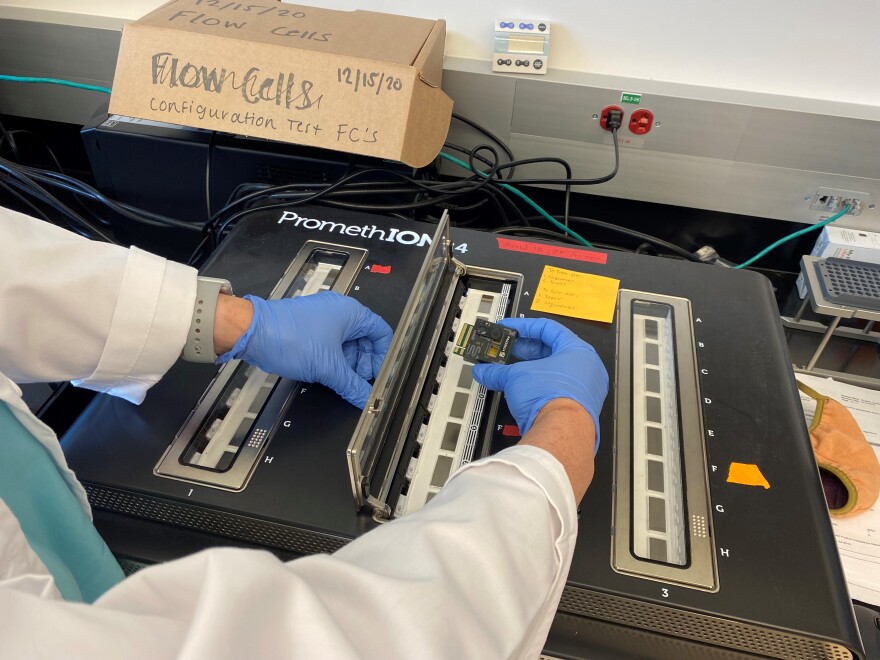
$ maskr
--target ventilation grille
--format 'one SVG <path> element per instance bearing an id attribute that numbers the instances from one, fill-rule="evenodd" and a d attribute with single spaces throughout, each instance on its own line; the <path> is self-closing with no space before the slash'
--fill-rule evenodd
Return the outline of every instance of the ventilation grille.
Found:
<path id="1" fill-rule="evenodd" d="M 724 647 L 775 658 L 799 658 L 821 660 L 852 660 L 853 656 L 849 650 L 837 644 L 777 631 L 720 618 L 589 591 L 566 586 L 559 607 L 560 611 L 640 629 L 649 630 L 677 638 L 688 639 L 718 647 Z"/>
<path id="2" fill-rule="evenodd" d="M 84 484 L 92 507 L 206 532 L 265 546 L 286 550 L 300 554 L 332 553 L 346 544 L 348 540 L 296 529 L 280 524 L 197 507 L 92 485 Z"/>
<path id="3" fill-rule="evenodd" d="M 149 564 L 134 560 L 118 556 L 117 555 L 116 559 L 125 576 L 128 577 L 148 566 Z"/>
<path id="4" fill-rule="evenodd" d="M 326 172 L 319 166 L 311 165 L 306 162 L 302 166 L 290 165 L 264 164 L 257 167 L 257 182 L 278 185 L 292 183 L 325 183 L 329 180 Z"/>
<path id="5" fill-rule="evenodd" d="M 720 648 L 685 639 L 678 639 L 652 632 L 566 614 L 557 614 L 555 621 L 562 635 L 551 633 L 546 652 L 564 658 L 634 658 L 656 660 L 756 660 L 756 655 L 731 649 Z"/>

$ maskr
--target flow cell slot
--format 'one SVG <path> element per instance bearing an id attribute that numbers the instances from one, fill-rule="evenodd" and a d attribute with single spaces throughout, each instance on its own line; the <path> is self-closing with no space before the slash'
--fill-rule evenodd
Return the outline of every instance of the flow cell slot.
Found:
<path id="1" fill-rule="evenodd" d="M 213 470 L 229 469 L 249 431 L 281 378 L 240 362 L 235 368 L 236 372 L 219 399 L 226 402 L 233 401 L 230 407 L 220 406 L 211 413 L 181 459 L 182 464 Z M 347 254 L 322 250 L 312 253 L 282 297 L 295 298 L 331 289 L 347 259 Z"/>
<path id="2" fill-rule="evenodd" d="M 472 366 L 450 350 L 456 334 L 451 333 L 444 341 L 444 362 L 437 379 L 435 391 L 430 398 L 430 418 L 420 435 L 422 441 L 418 462 L 408 485 L 406 496 L 398 498 L 394 515 L 401 516 L 421 509 L 459 466 L 473 459 L 476 431 L 482 416 L 482 404 L 485 391 L 472 377 Z M 472 284 L 456 304 L 461 310 L 454 322 L 472 324 L 480 317 L 495 321 L 503 317 L 511 285 L 503 285 L 500 292 L 483 290 Z"/>
<path id="3" fill-rule="evenodd" d="M 618 571 L 707 590 L 718 589 L 714 550 L 706 532 L 695 533 L 690 524 L 695 515 L 702 520 L 711 518 L 706 469 L 704 437 L 690 303 L 686 299 L 621 290 L 618 314 L 618 349 L 615 440 L 616 482 L 614 505 L 613 566 Z"/>
<path id="4" fill-rule="evenodd" d="M 260 453 L 268 442 L 278 420 L 287 409 L 297 389 L 296 384 L 234 359 L 224 366 L 154 471 L 159 475 L 196 481 L 223 488 L 239 489 L 244 486 Z M 353 248 L 317 247 L 325 244 L 309 242 L 296 257 L 270 295 L 270 299 L 295 298 L 332 290 L 345 292 L 362 264 L 366 251 Z"/>
<path id="5" fill-rule="evenodd" d="M 633 552 L 637 557 L 683 566 L 688 562 L 685 534 L 686 520 L 684 513 L 676 370 L 672 324 L 672 309 L 667 305 L 652 303 L 635 303 L 632 316 L 632 355 L 633 451 L 632 467 L 633 479 Z M 648 451 L 648 430 L 660 445 L 659 455 Z"/>
<path id="6" fill-rule="evenodd" d="M 224 405 L 210 418 L 210 423 L 204 424 L 182 458 L 181 463 L 209 469 L 224 470 L 228 469 L 262 408 L 279 379 L 255 368 L 249 366 L 241 370 L 240 376 L 234 381 L 241 386 L 234 387 L 231 395 L 224 400 Z"/>

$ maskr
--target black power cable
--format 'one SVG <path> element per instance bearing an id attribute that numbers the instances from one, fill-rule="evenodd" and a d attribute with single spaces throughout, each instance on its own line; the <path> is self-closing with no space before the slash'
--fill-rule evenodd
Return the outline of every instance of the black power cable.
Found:
<path id="1" fill-rule="evenodd" d="M 46 221 L 51 223 L 49 216 L 41 209 L 24 196 L 19 193 L 11 186 L 0 180 L 0 187 L 10 195 L 15 198 L 25 207 L 29 209 L 36 216 L 41 218 Z"/>
<path id="2" fill-rule="evenodd" d="M 566 185 L 577 186 L 596 185 L 607 182 L 614 178 L 619 173 L 620 159 L 619 145 L 616 138 L 617 129 L 612 130 L 614 150 L 614 166 L 611 172 L 600 177 L 575 179 L 569 176 L 563 179 L 542 178 L 520 179 L 505 179 L 505 183 L 517 185 Z M 554 157 L 540 157 L 519 160 L 511 163 L 501 164 L 496 167 L 497 171 L 501 172 L 514 166 L 521 167 L 525 165 L 543 163 L 562 163 L 567 167 L 567 171 L 571 171 L 570 165 L 562 159 Z"/>
<path id="3" fill-rule="evenodd" d="M 11 154 L 14 159 L 19 160 L 20 156 L 17 146 L 11 131 L 6 130 L 4 126 L 0 121 L 0 150 L 6 142 L 7 143 Z"/>
<path id="4" fill-rule="evenodd" d="M 565 187 L 563 226 L 568 226 L 570 218 L 570 198 L 572 186 L 597 184 L 610 180 L 618 173 L 620 165 L 619 145 L 614 139 L 615 166 L 611 174 L 589 179 L 572 177 L 572 169 L 564 159 L 551 157 L 516 160 L 511 149 L 495 134 L 469 119 L 456 114 L 455 119 L 477 130 L 498 146 L 510 162 L 500 162 L 498 149 L 485 143 L 469 149 L 449 142 L 447 148 L 465 154 L 472 171 L 471 176 L 453 180 L 438 180 L 427 173 L 409 176 L 399 171 L 378 167 L 349 172 L 332 182 L 298 183 L 273 186 L 262 184 L 244 184 L 238 187 L 225 206 L 218 211 L 211 209 L 212 144 L 216 136 L 212 134 L 205 172 L 204 191 L 209 222 L 202 224 L 181 221 L 112 200 L 90 186 L 65 174 L 17 164 L 0 158 L 0 174 L 5 182 L 3 187 L 32 211 L 48 218 L 39 203 L 60 214 L 60 218 L 81 233 L 109 240 L 109 236 L 88 220 L 72 210 L 46 189 L 54 188 L 70 194 L 79 203 L 81 199 L 111 210 L 129 220 L 154 226 L 173 227 L 204 233 L 190 260 L 195 261 L 208 247 L 216 244 L 238 219 L 256 210 L 304 204 L 311 202 L 349 209 L 390 213 L 406 213 L 414 219 L 431 216 L 433 212 L 419 215 L 418 210 L 434 208 L 468 211 L 483 209 L 478 217 L 465 220 L 468 224 L 489 218 L 502 222 L 512 230 L 529 228 L 530 218 L 524 213 L 511 184 L 542 185 L 559 185 Z M 565 169 L 565 178 L 514 178 L 515 168 L 540 163 L 559 165 Z M 393 195 L 412 195 L 411 201 L 368 201 L 372 198 Z M 0 147 L 6 142 L 15 147 L 13 132 L 0 128 Z M 84 205 L 87 214 L 95 217 L 96 223 L 109 225 L 109 221 Z M 571 240 L 552 231 L 536 229 L 531 236 L 546 231 L 556 240 Z M 37 204 L 25 202 L 25 197 L 31 197 Z M 608 123 L 616 139 L 616 127 Z M 655 245 L 660 240 L 648 237 Z M 352 196 L 367 198 L 353 201 Z"/>
<path id="5" fill-rule="evenodd" d="M 206 233 L 211 234 L 215 245 L 239 218 L 246 216 L 250 205 L 258 202 L 271 204 L 271 208 L 277 208 L 276 201 L 291 204 L 320 203 L 336 207 L 363 211 L 410 212 L 435 206 L 452 210 L 463 208 L 455 199 L 467 194 L 480 192 L 484 198 L 466 208 L 483 208 L 508 226 L 528 225 L 530 220 L 525 214 L 509 186 L 513 183 L 532 185 L 564 185 L 563 226 L 569 225 L 571 186 L 594 185 L 611 180 L 618 173 L 620 166 L 620 152 L 616 137 L 619 125 L 609 124 L 614 140 L 614 169 L 604 176 L 592 178 L 573 178 L 571 166 L 563 159 L 553 157 L 516 160 L 510 147 L 495 134 L 469 119 L 455 113 L 454 118 L 482 133 L 499 147 L 511 162 L 499 162 L 498 152 L 493 146 L 483 144 L 470 149 L 454 143 L 447 143 L 446 148 L 466 155 L 472 175 L 452 182 L 419 179 L 405 175 L 398 171 L 380 168 L 367 168 L 346 174 L 331 183 L 296 183 L 277 186 L 243 186 L 220 210 L 213 213 Z M 561 165 L 565 171 L 565 178 L 512 178 L 516 167 L 542 163 Z M 409 202 L 379 203 L 346 200 L 349 190 L 356 190 L 362 195 L 411 193 L 415 199 Z M 397 178 L 404 185 L 391 188 L 386 186 L 388 177 Z M 380 176 L 384 181 L 366 181 L 362 179 Z"/>
<path id="6" fill-rule="evenodd" d="M 516 159 L 512 151 L 506 143 L 494 134 L 484 127 L 473 121 L 453 111 L 452 118 L 467 125 L 476 130 L 499 146 L 508 158 L 510 163 L 514 163 Z M 513 176 L 515 169 L 515 165 L 513 165 L 508 174 L 509 178 Z"/>
<path id="7" fill-rule="evenodd" d="M 687 260 L 702 263 L 697 256 L 681 247 L 659 238 L 631 229 L 600 220 L 579 216 L 570 216 L 570 221 L 577 222 L 598 227 L 612 231 L 664 249 Z M 532 216 L 531 220 L 537 219 L 541 216 Z"/>
<path id="8" fill-rule="evenodd" d="M 0 173 L 5 173 L 6 183 L 21 192 L 25 193 L 42 202 L 60 214 L 71 229 L 89 238 L 96 237 L 106 242 L 116 243 L 111 237 L 98 227 L 78 214 L 60 201 L 9 161 L 0 158 Z"/>
<path id="9" fill-rule="evenodd" d="M 92 187 L 72 177 L 65 175 L 41 169 L 18 165 L 4 159 L 0 158 L 0 169 L 5 171 L 18 173 L 19 177 L 24 177 L 36 186 L 36 182 L 62 189 L 75 195 L 87 198 L 96 201 L 131 220 L 156 226 L 167 226 L 196 231 L 201 231 L 201 225 L 185 222 L 131 206 L 108 198 Z M 109 225 L 109 221 L 102 219 L 102 224 Z"/>
<path id="10" fill-rule="evenodd" d="M 231 224 L 253 211 L 253 209 L 245 209 L 232 214 L 220 224 L 219 220 L 225 212 L 236 206 L 262 198 L 277 198 L 282 194 L 289 200 L 280 204 L 262 205 L 260 209 L 276 209 L 288 205 L 300 205 L 316 201 L 323 198 L 328 204 L 342 208 L 371 211 L 397 211 L 424 208 L 448 202 L 465 193 L 475 192 L 485 188 L 492 183 L 497 168 L 493 167 L 486 176 L 476 175 L 457 181 L 427 183 L 408 176 L 399 171 L 381 168 L 368 168 L 350 173 L 329 184 L 318 184 L 318 189 L 306 192 L 293 192 L 302 184 L 286 184 L 247 194 L 240 198 L 230 202 L 214 216 L 209 230 L 213 232 L 215 242 L 219 241 Z M 406 203 L 373 204 L 363 203 L 348 203 L 330 199 L 331 195 L 356 179 L 378 173 L 387 176 L 393 176 L 412 186 L 412 190 L 433 193 L 441 193 L 437 197 Z M 498 154 L 490 147 L 484 145 L 480 148 L 490 150 L 496 158 Z M 219 223 L 219 230 L 214 230 Z"/>
<path id="11" fill-rule="evenodd" d="M 211 132 L 207 148 L 205 174 L 205 195 L 206 217 L 210 220 L 212 216 L 211 195 L 211 182 L 212 158 L 216 136 L 216 131 L 211 131 Z"/>
<path id="12" fill-rule="evenodd" d="M 581 247 L 585 247 L 581 243 L 572 237 L 562 233 L 553 230 L 536 227 L 526 226 L 513 226 L 509 227 L 501 227 L 491 230 L 491 233 L 528 237 L 532 236 L 540 238 L 545 238 Z M 592 246 L 602 249 L 613 251 L 632 252 L 632 250 L 618 246 L 592 241 Z"/>

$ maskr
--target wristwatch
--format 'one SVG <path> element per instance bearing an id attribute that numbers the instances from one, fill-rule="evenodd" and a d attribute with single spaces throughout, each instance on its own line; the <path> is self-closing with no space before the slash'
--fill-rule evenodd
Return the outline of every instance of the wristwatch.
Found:
<path id="1" fill-rule="evenodd" d="M 182 358 L 187 361 L 201 363 L 214 363 L 217 357 L 214 351 L 214 320 L 219 293 L 233 294 L 231 284 L 228 280 L 199 276 L 197 280 L 197 288 L 191 323 L 184 348 L 182 354 Z"/>

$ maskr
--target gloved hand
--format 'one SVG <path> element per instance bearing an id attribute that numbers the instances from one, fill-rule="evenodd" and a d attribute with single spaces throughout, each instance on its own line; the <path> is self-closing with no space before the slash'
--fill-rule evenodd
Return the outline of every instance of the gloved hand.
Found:
<path id="1" fill-rule="evenodd" d="M 253 322 L 231 350 L 218 358 L 217 363 L 240 359 L 267 372 L 298 381 L 326 385 L 355 406 L 364 408 L 371 389 L 368 380 L 376 377 L 392 338 L 392 329 L 383 319 L 352 298 L 333 292 L 327 291 L 311 295 L 268 301 L 249 295 L 243 297 L 252 303 L 254 310 Z"/>
<path id="2" fill-rule="evenodd" d="M 510 365 L 490 364 L 478 364 L 473 367 L 473 375 L 476 381 L 491 390 L 503 391 L 509 408 L 515 419 L 522 435 L 528 431 L 542 407 L 556 398 L 569 398 L 583 406 L 593 419 L 596 430 L 596 450 L 599 445 L 599 414 L 608 391 L 609 381 L 607 372 L 593 347 L 576 336 L 572 331 L 550 319 L 511 319 L 503 319 L 500 324 L 517 331 L 519 335 L 513 346 L 513 356 L 522 361 Z"/>

